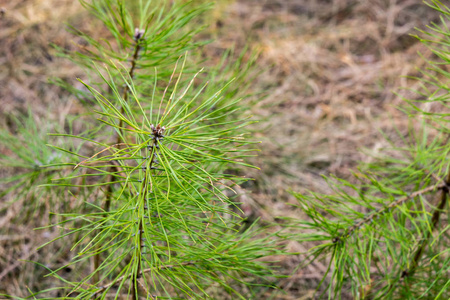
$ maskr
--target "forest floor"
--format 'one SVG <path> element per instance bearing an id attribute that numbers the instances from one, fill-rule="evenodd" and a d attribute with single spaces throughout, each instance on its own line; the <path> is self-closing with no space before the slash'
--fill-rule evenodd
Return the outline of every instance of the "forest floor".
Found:
<path id="1" fill-rule="evenodd" d="M 305 192 L 309 190 L 326 193 L 330 192 L 322 176 L 332 174 L 349 179 L 360 161 L 367 162 L 384 147 L 389 146 L 379 130 L 389 136 L 393 131 L 405 132 L 408 126 L 407 116 L 395 107 L 402 104 L 402 96 L 415 97 L 412 93 L 400 88 L 417 89 L 418 82 L 405 76 L 421 76 L 416 68 L 423 66 L 425 61 L 417 54 L 429 55 L 424 46 L 411 36 L 438 17 L 437 13 L 418 0 L 228 0 L 220 2 L 210 15 L 212 24 L 203 35 L 216 40 L 203 49 L 205 56 L 213 63 L 219 60 L 222 53 L 233 46 L 238 51 L 246 46 L 260 53 L 254 80 L 250 87 L 255 103 L 251 112 L 261 120 L 254 129 L 258 138 L 262 141 L 260 154 L 252 162 L 262 169 L 248 175 L 256 180 L 246 186 L 246 192 L 240 197 L 247 217 L 271 220 L 281 216 L 300 216 L 291 205 L 297 201 L 288 191 Z M 98 37 L 102 34 L 90 26 L 89 17 L 76 0 L 0 0 L 0 128 L 11 126 L 11 115 L 24 114 L 31 108 L 36 121 L 44 127 L 49 118 L 64 125 L 64 118 L 83 109 L 66 92 L 47 82 L 50 77 L 73 80 L 82 72 L 69 61 L 56 57 L 51 43 L 71 49 L 73 38 L 63 24 L 67 22 Z M 30 233 L 34 227 L 48 225 L 38 221 L 27 224 L 15 224 L 11 221 L 25 203 L 17 203 L 7 212 L 0 213 L 0 292 L 19 295 L 26 295 L 25 272 L 33 272 L 23 260 L 33 260 L 38 255 L 51 255 L 33 250 L 44 241 L 44 237 Z M 279 262 L 286 274 L 293 274 L 288 278 L 282 279 L 278 286 L 286 292 L 275 299 L 309 299 L 327 267 L 319 262 L 304 269 L 295 270 L 302 257 L 287 256 Z M 288 251 L 305 252 L 305 245 L 293 242 L 286 246 Z"/>

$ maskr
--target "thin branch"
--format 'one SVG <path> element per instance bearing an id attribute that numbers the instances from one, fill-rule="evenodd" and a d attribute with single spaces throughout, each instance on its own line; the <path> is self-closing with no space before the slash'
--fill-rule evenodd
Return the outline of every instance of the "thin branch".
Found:
<path id="1" fill-rule="evenodd" d="M 151 297 L 151 299 L 155 299 L 150 293 L 144 285 L 138 280 L 137 281 L 138 283 L 141 287 L 145 291 L 147 295 Z"/>
<path id="2" fill-rule="evenodd" d="M 129 73 L 130 78 L 134 78 L 135 71 L 139 53 L 141 49 L 141 44 L 140 42 L 143 37 L 143 32 L 136 29 L 135 32 L 135 47 L 131 63 L 131 67 L 128 73 Z M 104 209 L 107 213 L 110 209 L 111 199 L 111 195 L 113 191 L 112 185 L 109 185 L 106 193 L 106 197 Z M 118 170 L 117 166 L 112 166 L 109 171 L 111 172 L 110 179 L 109 177 L 109 182 L 115 181 L 115 174 Z M 123 98 L 124 102 L 128 102 L 129 88 L 126 84 L 123 94 Z M 124 143 L 121 137 L 121 134 L 117 134 L 116 144 L 119 145 L 118 149 L 121 149 L 120 145 Z M 119 128 L 123 128 L 123 119 L 120 119 L 119 124 Z M 125 112 L 125 108 L 122 104 L 121 109 L 122 116 Z M 121 133 L 123 131 L 120 129 Z"/>
<path id="3" fill-rule="evenodd" d="M 336 243 L 340 241 L 344 238 L 346 238 L 350 236 L 356 231 L 366 224 L 373 221 L 374 217 L 379 216 L 411 199 L 424 194 L 440 189 L 445 189 L 449 186 L 447 182 L 442 182 L 418 191 L 414 192 L 409 195 L 402 197 L 395 201 L 389 204 L 389 205 L 378 210 L 366 217 L 357 223 L 351 226 L 343 233 L 337 237 L 333 238 L 333 243 Z"/>
<path id="4" fill-rule="evenodd" d="M 131 66 L 129 72 L 128 71 L 130 78 L 133 78 L 135 73 L 136 65 L 141 47 L 141 41 L 144 37 L 144 31 L 136 28 L 134 36 L 135 46 L 131 62 Z M 104 204 L 105 217 L 106 217 L 106 213 L 110 211 L 110 209 L 113 191 L 113 184 L 109 184 L 105 193 L 106 198 Z M 110 174 L 107 182 L 113 182 L 116 178 L 116 174 L 119 170 L 117 166 L 111 166 L 108 171 Z M 97 253 L 94 258 L 94 270 L 98 269 L 100 265 L 100 253 Z M 129 87 L 126 85 L 123 92 L 123 98 L 124 102 L 128 102 Z M 116 144 L 119 150 L 121 149 L 120 145 L 124 144 L 122 139 L 121 134 L 117 133 L 117 137 Z M 123 119 L 120 119 L 119 125 L 119 129 L 122 134 L 123 124 Z M 96 282 L 99 280 L 97 272 L 94 276 L 94 281 Z M 125 111 L 124 104 L 121 107 L 121 114 L 123 115 Z"/>
<path id="5" fill-rule="evenodd" d="M 133 79 L 135 74 L 136 66 L 139 55 L 142 46 L 140 41 L 144 38 L 143 37 L 144 32 L 143 31 L 136 28 L 134 37 L 135 41 L 135 46 L 131 62 L 131 67 L 128 73 L 129 73 L 130 78 Z M 128 102 L 129 88 L 126 84 L 123 93 L 123 98 L 124 102 Z M 120 119 L 119 126 L 119 128 L 123 128 L 123 119 Z M 123 105 L 121 107 L 121 112 L 122 116 L 125 112 L 125 109 Z M 118 133 L 117 139 L 117 143 L 119 143 L 121 139 L 119 134 Z"/>

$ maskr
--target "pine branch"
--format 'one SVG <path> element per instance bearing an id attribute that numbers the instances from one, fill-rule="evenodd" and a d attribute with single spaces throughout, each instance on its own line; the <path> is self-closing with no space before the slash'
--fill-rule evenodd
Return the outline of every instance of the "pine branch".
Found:
<path id="1" fill-rule="evenodd" d="M 333 239 L 333 243 L 337 243 L 350 236 L 356 231 L 366 224 L 372 222 L 376 218 L 409 200 L 421 195 L 426 194 L 433 191 L 441 189 L 447 189 L 448 185 L 447 182 L 442 183 L 442 182 L 418 191 L 411 193 L 411 194 L 398 199 L 387 206 L 380 209 L 371 214 L 363 219 L 357 223 L 349 227 L 345 232 L 338 236 Z"/>
<path id="2" fill-rule="evenodd" d="M 256 142 L 246 140 L 244 126 L 251 123 L 237 111 L 244 109 L 236 98 L 237 90 L 242 94 L 243 87 L 240 83 L 248 73 L 240 62 L 230 69 L 219 67 L 206 74 L 212 78 L 208 85 L 196 85 L 197 73 L 188 81 L 182 76 L 183 72 L 193 74 L 192 63 L 185 58 L 178 77 L 177 57 L 200 44 L 191 41 L 193 35 L 199 31 L 197 23 L 190 21 L 204 10 L 180 2 L 169 8 L 164 2 L 135 4 L 120 0 L 101 0 L 83 2 L 105 25 L 121 51 L 111 46 L 108 40 L 98 41 L 87 34 L 79 33 L 90 46 L 87 53 L 78 53 L 75 60 L 89 71 L 94 71 L 102 82 L 92 81 L 91 85 L 82 82 L 97 104 L 99 119 L 105 126 L 91 127 L 79 134 L 64 134 L 100 145 L 103 149 L 90 157 L 85 156 L 82 144 L 71 147 L 54 147 L 83 160 L 77 164 L 63 164 L 83 168 L 84 172 L 58 178 L 59 182 L 50 185 L 73 188 L 80 187 L 79 199 L 88 205 L 64 214 L 56 226 L 66 229 L 55 241 L 70 237 L 71 250 L 78 249 L 68 264 L 50 273 L 65 284 L 59 292 L 63 298 L 78 299 L 107 298 L 127 294 L 129 299 L 148 298 L 160 298 L 152 294 L 164 293 L 165 298 L 209 298 L 209 287 L 213 284 L 240 299 L 248 298 L 243 294 L 254 295 L 247 287 L 256 286 L 254 276 L 259 285 L 261 279 L 274 277 L 262 259 L 279 253 L 279 245 L 256 228 L 237 231 L 243 220 L 232 209 L 227 189 L 248 179 L 230 171 L 230 165 L 253 167 L 244 161 L 252 150 L 246 147 Z M 59 277 L 58 272 L 68 265 L 79 265 L 77 274 Z M 106 134 L 111 137 L 110 144 L 95 141 Z M 155 66 L 155 75 L 145 70 L 138 71 L 138 66 L 150 70 Z M 136 29 L 133 36 L 133 24 L 138 24 L 146 31 Z M 116 67 L 115 60 L 125 64 L 125 69 Z M 228 78 L 230 71 L 236 79 L 232 85 Z M 105 193 L 98 204 L 96 192 Z M 163 80 L 166 89 L 159 89 L 159 80 Z M 93 65 L 93 61 L 103 63 L 105 67 Z M 54 292 L 56 287 L 38 293 Z M 174 262 L 174 257 L 180 258 L 181 263 Z M 162 95 L 159 107 L 156 101 Z M 105 191 L 98 188 L 106 185 Z M 173 265 L 158 266 L 165 263 Z"/>

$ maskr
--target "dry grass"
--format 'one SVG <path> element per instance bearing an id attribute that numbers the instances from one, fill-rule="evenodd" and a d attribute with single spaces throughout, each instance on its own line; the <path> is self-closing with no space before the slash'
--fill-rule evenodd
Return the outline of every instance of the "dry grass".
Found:
<path id="1" fill-rule="evenodd" d="M 208 34 L 218 39 L 203 50 L 214 61 L 222 51 L 234 45 L 239 49 L 247 43 L 261 53 L 258 63 L 262 70 L 251 87 L 253 92 L 264 97 L 258 97 L 252 112 L 264 120 L 256 130 L 263 141 L 261 154 L 255 162 L 263 170 L 250 175 L 256 179 L 247 187 L 249 191 L 242 199 L 247 214 L 268 219 L 297 214 L 286 204 L 296 202 L 286 189 L 302 191 L 308 189 L 327 192 L 321 174 L 334 173 L 347 178 L 358 161 L 371 159 L 357 151 L 363 147 L 375 153 L 386 144 L 378 132 L 380 128 L 391 133 L 394 124 L 401 129 L 405 128 L 406 118 L 393 107 L 401 103 L 400 98 L 392 92 L 400 87 L 413 87 L 417 83 L 403 76 L 418 74 L 415 68 L 424 63 L 418 58 L 417 51 L 427 51 L 408 34 L 414 33 L 414 27 L 423 28 L 438 15 L 423 4 L 421 0 L 242 0 L 228 1 L 212 14 L 215 21 Z M 0 5 L 5 11 L 0 20 L 0 100 L 0 126 L 9 126 L 9 115 L 26 111 L 30 106 L 40 123 L 45 116 L 64 125 L 66 115 L 79 113 L 82 108 L 64 91 L 47 83 L 47 78 L 54 76 L 71 80 L 83 74 L 69 62 L 57 58 L 48 43 L 71 49 L 77 41 L 65 29 L 63 23 L 67 21 L 97 37 L 102 34 L 76 1 L 68 0 L 30 0 L 14 1 L 0 0 Z M 32 228 L 47 224 L 48 220 L 32 220 L 25 224 L 14 224 L 14 215 L 20 213 L 23 203 L 15 203 L 8 211 L 0 214 L 0 291 L 22 296 L 26 295 L 26 287 L 37 287 L 43 271 L 18 259 L 36 259 L 56 263 L 54 253 L 33 250 L 52 236 L 51 232 L 31 233 Z M 279 284 L 287 292 L 276 299 L 306 299 L 325 270 L 325 266 L 317 263 L 285 280 Z M 293 270 L 301 257 L 282 257 L 281 264 L 287 274 Z M 293 241 L 288 247 L 290 251 L 304 251 L 304 246 Z M 57 254 L 56 259 L 61 263 L 70 258 Z"/>

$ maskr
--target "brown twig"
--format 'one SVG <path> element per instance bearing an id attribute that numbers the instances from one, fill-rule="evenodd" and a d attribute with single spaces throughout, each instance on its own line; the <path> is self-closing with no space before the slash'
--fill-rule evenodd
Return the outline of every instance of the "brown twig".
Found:
<path id="1" fill-rule="evenodd" d="M 133 54 L 131 62 L 131 66 L 128 74 L 133 80 L 140 49 L 141 51 L 141 41 L 144 37 L 144 31 L 136 28 L 134 36 L 135 45 Z M 104 204 L 103 210 L 105 211 L 104 218 L 106 215 L 110 210 L 112 198 L 113 190 L 113 184 L 109 184 L 106 190 L 105 194 L 106 198 Z M 118 167 L 114 165 L 108 169 L 109 174 L 107 182 L 114 182 L 117 178 L 115 174 L 118 172 Z M 99 268 L 101 261 L 99 252 L 94 257 L 94 272 Z M 126 84 L 123 93 L 123 101 L 126 102 L 128 101 L 129 88 Z M 120 133 L 117 133 L 116 145 L 117 145 L 119 150 L 121 149 L 120 145 L 124 144 Z M 120 119 L 119 124 L 119 130 L 122 131 L 123 125 L 123 119 Z M 93 278 L 96 283 L 99 279 L 98 273 L 96 273 Z M 124 104 L 121 107 L 121 114 L 123 115 L 125 111 Z"/>
<path id="2" fill-rule="evenodd" d="M 332 239 L 334 244 L 340 241 L 344 238 L 351 236 L 355 231 L 359 229 L 366 224 L 372 222 L 374 218 L 383 214 L 395 207 L 396 207 L 411 199 L 424 194 L 440 189 L 444 189 L 448 186 L 447 182 L 438 183 L 434 185 L 418 191 L 414 192 L 409 195 L 402 197 L 391 203 L 387 206 L 382 208 L 367 216 L 357 223 L 349 227 L 345 232 L 338 236 Z"/>
<path id="3" fill-rule="evenodd" d="M 135 41 L 135 47 L 131 62 L 131 67 L 128 73 L 129 73 L 130 78 L 134 78 L 134 75 L 139 52 L 141 49 L 141 45 L 140 41 L 143 37 L 143 32 L 136 29 L 134 37 Z M 113 191 L 112 185 L 109 185 L 107 189 L 104 209 L 107 213 L 110 209 L 111 199 L 111 195 Z M 115 174 L 118 170 L 117 166 L 112 166 L 109 171 L 111 172 L 109 178 L 108 182 L 113 182 L 116 178 Z M 123 98 L 124 102 L 128 101 L 129 88 L 126 84 L 123 94 Z M 121 149 L 120 145 L 124 144 L 121 137 L 121 134 L 117 134 L 116 146 L 117 144 L 119 149 Z M 120 119 L 119 124 L 119 128 L 123 128 L 123 119 Z M 123 105 L 121 107 L 121 112 L 122 116 L 125 112 L 125 109 Z"/>

